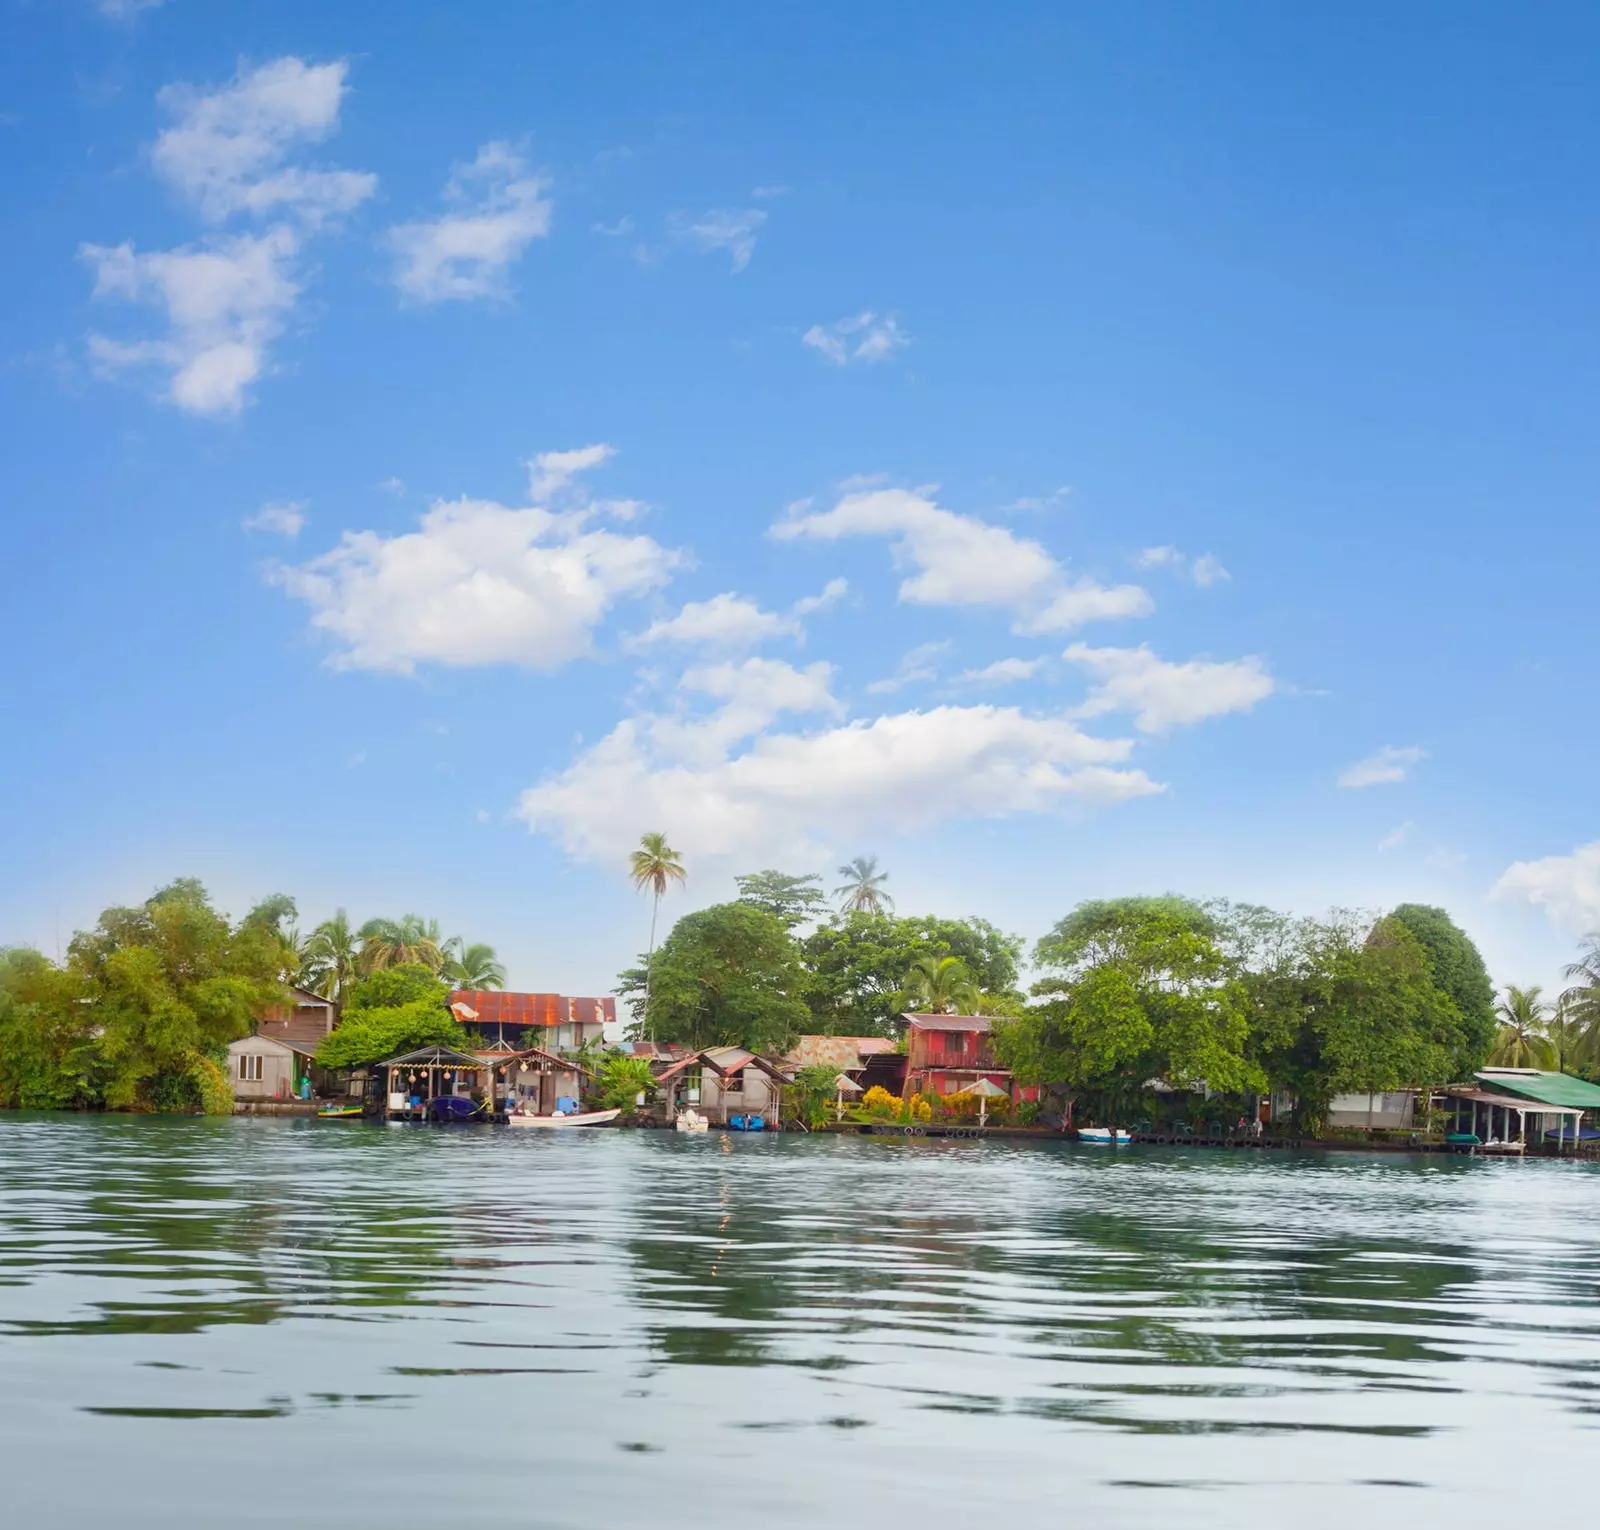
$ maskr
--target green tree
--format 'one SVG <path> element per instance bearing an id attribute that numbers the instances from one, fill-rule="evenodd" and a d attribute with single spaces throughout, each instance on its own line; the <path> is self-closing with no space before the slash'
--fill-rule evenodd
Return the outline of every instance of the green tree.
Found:
<path id="1" fill-rule="evenodd" d="M 344 1019 L 348 1020 L 366 1011 L 382 1008 L 393 1008 L 419 1001 L 427 1001 L 448 1015 L 448 989 L 432 969 L 420 962 L 376 970 L 350 984 L 344 1007 Z"/>
<path id="2" fill-rule="evenodd" d="M 879 871 L 877 856 L 859 856 L 838 868 L 838 873 L 846 879 L 845 883 L 834 890 L 834 896 L 840 899 L 841 910 L 848 913 L 883 914 L 893 909 L 894 901 L 884 888 L 889 874 Z"/>
<path id="3" fill-rule="evenodd" d="M 596 1072 L 595 1088 L 599 1096 L 601 1108 L 631 1111 L 637 1108 L 637 1097 L 641 1092 L 647 1095 L 655 1091 L 656 1083 L 648 1059 L 621 1052 L 612 1052 L 602 1059 Z"/>
<path id="4" fill-rule="evenodd" d="M 1549 1068 L 1553 1065 L 1554 1051 L 1548 1033 L 1552 1012 L 1551 1007 L 1543 1002 L 1539 984 L 1524 989 L 1508 985 L 1496 1008 L 1500 1026 L 1489 1060 L 1495 1066 L 1521 1068 Z"/>
<path id="5" fill-rule="evenodd" d="M 494 947 L 481 943 L 465 944 L 459 935 L 446 943 L 442 975 L 458 988 L 476 990 L 503 989 L 506 981 L 504 967 L 499 963 Z"/>
<path id="6" fill-rule="evenodd" d="M 618 988 L 642 1027 L 647 996 L 653 1038 L 699 1049 L 715 1045 L 740 1045 L 765 1054 L 786 1052 L 807 1019 L 798 947 L 780 918 L 747 904 L 736 902 L 712 906 L 682 917 L 655 954 L 653 981 L 648 968 L 623 973 Z"/>
<path id="7" fill-rule="evenodd" d="M 954 956 L 936 956 L 931 954 L 920 957 L 911 965 L 902 999 L 906 1009 L 926 1013 L 973 1013 L 980 1002 L 979 991 L 964 961 Z"/>
<path id="8" fill-rule="evenodd" d="M 1455 1079 L 1469 1078 L 1482 1065 L 1494 1044 L 1497 1030 L 1494 989 L 1480 952 L 1469 936 L 1440 908 L 1416 904 L 1402 904 L 1389 913 L 1383 923 L 1403 925 L 1416 939 L 1426 956 L 1429 973 L 1437 987 L 1452 1002 L 1460 1017 L 1459 1034 L 1447 1075 Z"/>
<path id="9" fill-rule="evenodd" d="M 305 949 L 306 971 L 302 984 L 325 997 L 342 1003 L 360 967 L 361 942 L 351 925 L 346 910 L 340 907 L 333 917 L 319 924 L 308 939 Z"/>
<path id="10" fill-rule="evenodd" d="M 1592 1069 L 1600 1052 L 1600 932 L 1594 932 L 1585 937 L 1578 961 L 1565 966 L 1564 976 L 1568 984 L 1558 1001 L 1556 1022 L 1552 1024 L 1551 1036 L 1561 1054 L 1571 1059 L 1573 1065 L 1586 1071 Z"/>
<path id="11" fill-rule="evenodd" d="M 421 964 L 438 973 L 444 962 L 443 942 L 437 920 L 426 920 L 416 914 L 408 914 L 397 920 L 382 917 L 369 920 L 358 931 L 360 971 L 368 973 L 395 966 Z"/>
<path id="12" fill-rule="evenodd" d="M 791 929 L 819 918 L 828 906 L 821 884 L 821 877 L 815 874 L 799 876 L 769 869 L 736 877 L 739 899 L 778 917 Z"/>
<path id="13" fill-rule="evenodd" d="M 838 1070 L 822 1065 L 813 1065 L 801 1069 L 795 1074 L 793 1087 L 789 1095 L 792 1111 L 808 1130 L 817 1131 L 834 1119 L 838 1096 L 837 1087 Z"/>
<path id="14" fill-rule="evenodd" d="M 1160 1077 L 1177 1086 L 1231 1092 L 1262 1087 L 1266 1080 L 1247 1054 L 1249 1030 L 1246 994 L 1230 972 L 1214 919 L 1197 904 L 1176 897 L 1134 898 L 1083 903 L 1037 943 L 1033 962 L 1043 975 L 1033 991 L 1044 1002 L 996 1026 L 996 1047 L 1024 1083 L 1062 1083 L 1075 1092 L 1095 1094 L 1110 1111 L 1128 1109 L 1148 1079 Z"/>
<path id="15" fill-rule="evenodd" d="M 0 950 L 0 1109 L 88 1109 L 100 1103 L 107 1073 L 97 1045 L 97 1027 L 86 1003 L 81 976 L 70 968 L 61 968 L 34 949 Z"/>
<path id="16" fill-rule="evenodd" d="M 365 1066 L 433 1044 L 467 1049 L 473 1040 L 448 1009 L 448 989 L 433 970 L 422 962 L 378 969 L 350 984 L 339 1027 L 320 1042 L 315 1059 L 320 1066 L 335 1069 Z"/>
<path id="17" fill-rule="evenodd" d="M 652 910 L 644 982 L 642 1017 L 641 1021 L 645 1034 L 653 1038 L 656 1034 L 650 1023 L 650 989 L 655 953 L 657 920 L 661 898 L 672 883 L 684 884 L 688 876 L 681 855 L 668 844 L 664 832 L 651 832 L 643 835 L 638 848 L 630 855 L 630 875 L 636 890 L 649 889 L 652 895 Z"/>

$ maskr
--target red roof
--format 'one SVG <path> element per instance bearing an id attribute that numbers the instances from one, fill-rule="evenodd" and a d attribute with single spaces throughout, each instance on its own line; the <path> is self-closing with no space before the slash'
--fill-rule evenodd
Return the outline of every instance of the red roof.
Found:
<path id="1" fill-rule="evenodd" d="M 615 1000 L 611 998 L 572 998 L 552 993 L 520 993 L 492 990 L 455 990 L 450 995 L 452 1010 L 463 1024 L 478 1026 L 552 1027 L 576 1021 L 583 1024 L 606 1023 L 615 1019 Z M 475 1015 L 462 1015 L 456 1005 L 462 1005 L 473 1011 Z"/>
<path id="2" fill-rule="evenodd" d="M 964 1032 L 984 1034 L 992 1030 L 990 1017 L 940 1014 L 908 1013 L 904 1016 L 911 1028 L 929 1031 Z"/>

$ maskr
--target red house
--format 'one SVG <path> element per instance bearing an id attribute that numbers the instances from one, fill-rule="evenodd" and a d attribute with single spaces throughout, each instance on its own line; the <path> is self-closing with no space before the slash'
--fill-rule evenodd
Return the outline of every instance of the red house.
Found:
<path id="1" fill-rule="evenodd" d="M 902 1017 L 907 1023 L 907 1061 L 905 1095 L 927 1092 L 940 1095 L 961 1093 L 985 1078 L 1012 1095 L 1013 1099 L 1034 1097 L 1034 1090 L 1017 1090 L 1011 1072 L 998 1063 L 991 1046 L 991 1022 L 988 1017 L 921 1013 L 907 1013 Z"/>
<path id="2" fill-rule="evenodd" d="M 485 1036 L 490 1043 L 521 1047 L 536 1047 L 552 1052 L 576 1051 L 590 1041 L 600 1041 L 605 1025 L 616 1020 L 615 998 L 576 998 L 550 993 L 519 993 L 496 990 L 456 990 L 450 994 L 450 1008 L 459 1023 Z"/>

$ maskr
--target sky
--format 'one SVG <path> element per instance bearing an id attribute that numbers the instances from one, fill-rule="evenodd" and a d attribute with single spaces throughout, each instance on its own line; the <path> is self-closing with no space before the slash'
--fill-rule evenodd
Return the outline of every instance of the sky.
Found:
<path id="1" fill-rule="evenodd" d="M 1301 912 L 1440 903 L 1480 942 L 1497 983 L 1554 982 L 1600 914 L 1594 571 L 1600 551 L 1597 9 L 1586 4 L 1086 5 L 300 3 L 296 0 L 0 0 L 0 410 L 8 744 L 0 756 L 0 940 L 56 950 L 103 907 L 197 875 L 235 915 L 276 890 L 296 897 L 302 921 L 416 912 L 501 951 L 513 987 L 604 994 L 647 940 L 648 908 L 625 874 L 640 833 L 665 831 L 690 870 L 664 917 L 728 897 L 740 871 L 821 872 L 861 853 L 879 856 L 901 913 L 979 914 L 1033 941 L 1082 899 L 1177 890 Z"/>

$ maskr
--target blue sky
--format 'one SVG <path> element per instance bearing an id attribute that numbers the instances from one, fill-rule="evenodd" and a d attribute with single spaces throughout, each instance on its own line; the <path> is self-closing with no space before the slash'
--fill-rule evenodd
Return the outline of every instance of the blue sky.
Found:
<path id="1" fill-rule="evenodd" d="M 305 919 L 415 910 L 502 949 L 514 986 L 604 992 L 646 933 L 622 860 L 641 831 L 664 829 L 690 861 L 685 907 L 726 896 L 739 870 L 825 871 L 857 852 L 881 856 L 902 910 L 983 914 L 1033 939 L 1083 897 L 1172 889 L 1299 910 L 1441 902 L 1481 941 L 1499 981 L 1550 980 L 1600 914 L 1600 826 L 1595 817 L 1596 326 L 1597 13 L 1591 6 L 720 6 L 454 7 L 59 0 L 7 8 L 0 59 L 4 292 L 4 633 L 12 664 L 0 936 L 43 945 L 177 874 L 201 875 L 235 913 L 269 890 L 295 893 Z"/>

